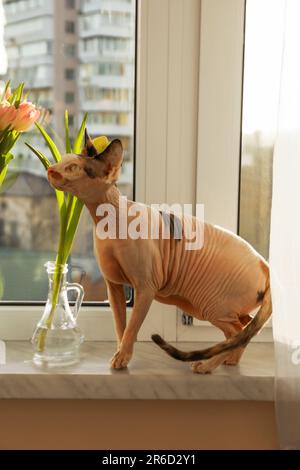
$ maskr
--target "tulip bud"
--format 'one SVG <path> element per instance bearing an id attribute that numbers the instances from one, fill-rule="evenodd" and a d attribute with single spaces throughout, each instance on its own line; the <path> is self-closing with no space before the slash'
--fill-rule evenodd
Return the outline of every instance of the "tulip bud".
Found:
<path id="1" fill-rule="evenodd" d="M 9 127 L 9 126 L 12 127 L 14 122 L 16 118 L 17 111 L 15 107 L 6 101 L 3 101 L 0 105 L 0 131 L 1 131 Z"/>
<path id="2" fill-rule="evenodd" d="M 35 105 L 30 102 L 22 101 L 16 111 L 16 116 L 14 121 L 12 125 L 15 131 L 22 132 L 28 130 L 32 125 L 33 123 L 37 121 L 40 115 L 40 111 L 36 109 Z"/>

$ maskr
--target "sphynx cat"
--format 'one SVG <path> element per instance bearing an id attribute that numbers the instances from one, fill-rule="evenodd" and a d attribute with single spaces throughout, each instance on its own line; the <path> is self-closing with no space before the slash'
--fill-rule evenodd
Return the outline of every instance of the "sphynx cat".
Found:
<path id="1" fill-rule="evenodd" d="M 120 140 L 113 140 L 103 152 L 99 154 L 86 130 L 85 137 L 85 145 L 81 155 L 67 154 L 63 156 L 62 161 L 48 168 L 48 179 L 52 186 L 75 195 L 82 200 L 88 209 L 94 222 L 94 245 L 96 257 L 107 286 L 108 296 L 113 313 L 118 343 L 118 348 L 111 361 L 112 368 L 119 369 L 125 368 L 131 359 L 138 332 L 154 299 L 162 303 L 175 305 L 195 318 L 208 321 L 223 331 L 226 340 L 214 346 L 201 350 L 189 352 L 183 352 L 167 343 L 158 335 L 152 335 L 153 341 L 175 359 L 192 362 L 192 370 L 197 373 L 209 373 L 221 364 L 234 365 L 238 363 L 247 345 L 253 336 L 258 333 L 272 313 L 268 264 L 246 241 L 229 231 L 203 222 L 204 238 L 203 248 L 196 250 L 185 250 L 185 235 L 180 239 L 175 239 L 172 235 L 168 238 L 126 239 L 118 237 L 118 231 L 115 239 L 99 239 L 96 234 L 96 228 L 103 215 L 97 215 L 97 207 L 102 204 L 112 204 L 118 214 L 120 193 L 116 186 L 123 159 L 123 149 Z M 126 325 L 126 305 L 124 286 L 134 287 L 134 304 L 131 318 Z M 139 203 L 142 212 L 146 218 L 157 217 L 152 208 Z M 195 226 L 197 219 L 184 215 L 185 219 Z M 159 225 L 161 230 L 164 223 L 164 217 L 159 213 Z M 256 308 L 260 308 L 254 317 L 249 314 Z M 134 203 L 127 200 L 128 212 Z M 134 217 L 129 215 L 128 224 Z"/>

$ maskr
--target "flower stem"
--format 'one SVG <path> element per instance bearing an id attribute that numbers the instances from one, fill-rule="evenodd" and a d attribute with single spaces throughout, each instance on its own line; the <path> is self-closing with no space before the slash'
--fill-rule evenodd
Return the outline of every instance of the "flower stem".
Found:
<path id="1" fill-rule="evenodd" d="M 46 328 L 40 330 L 37 342 L 37 348 L 39 352 L 43 352 L 45 348 L 46 337 L 49 329 L 51 328 L 58 301 L 61 286 L 61 282 L 63 278 L 63 266 L 57 273 L 56 268 L 55 271 L 53 281 L 53 293 L 51 301 L 51 310 L 49 315 L 46 321 Z"/>
<path id="2" fill-rule="evenodd" d="M 55 263 L 54 273 L 53 278 L 53 287 L 51 303 L 51 308 L 50 313 L 46 321 L 46 328 L 40 330 L 39 335 L 37 341 L 37 348 L 39 352 L 43 352 L 45 348 L 46 337 L 49 329 L 51 329 L 52 324 L 56 310 L 60 292 L 62 279 L 64 274 L 63 272 L 65 263 L 66 263 L 68 256 L 64 256 L 64 249 L 66 233 L 68 217 L 68 210 L 66 215 L 61 220 L 60 229 L 60 233 L 57 256 Z"/>

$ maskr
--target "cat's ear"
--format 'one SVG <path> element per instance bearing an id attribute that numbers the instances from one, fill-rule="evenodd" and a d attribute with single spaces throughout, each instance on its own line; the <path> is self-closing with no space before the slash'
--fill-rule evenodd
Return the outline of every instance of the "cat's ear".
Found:
<path id="1" fill-rule="evenodd" d="M 85 128 L 84 139 L 84 144 L 83 155 L 87 155 L 89 157 L 94 157 L 97 155 L 97 151 L 89 134 L 87 130 L 87 128 Z"/>
<path id="2" fill-rule="evenodd" d="M 99 154 L 94 157 L 96 161 L 101 162 L 103 166 L 102 172 L 107 179 L 111 182 L 116 181 L 118 174 L 119 170 L 121 167 L 123 160 L 123 149 L 121 141 L 118 139 L 114 139 L 103 152 Z"/>

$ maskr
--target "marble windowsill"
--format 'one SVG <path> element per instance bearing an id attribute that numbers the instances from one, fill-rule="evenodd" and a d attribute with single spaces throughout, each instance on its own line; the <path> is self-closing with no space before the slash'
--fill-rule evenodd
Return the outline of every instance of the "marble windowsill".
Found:
<path id="1" fill-rule="evenodd" d="M 112 371 L 109 367 L 109 360 L 115 350 L 115 343 L 87 342 L 82 345 L 82 359 L 80 363 L 69 368 L 47 371 L 36 368 L 31 361 L 32 349 L 28 342 L 7 342 L 7 365 L 0 365 L 0 398 L 45 398 L 98 399 L 189 399 L 212 400 L 273 400 L 274 372 L 273 345 L 269 343 L 253 343 L 248 346 L 240 365 L 235 367 L 223 366 L 210 375 L 198 375 L 191 372 L 189 364 L 176 361 L 169 357 L 152 343 L 137 343 L 134 356 L 128 370 Z M 180 344 L 180 348 L 188 350 L 208 346 L 203 344 L 186 343 Z"/>

